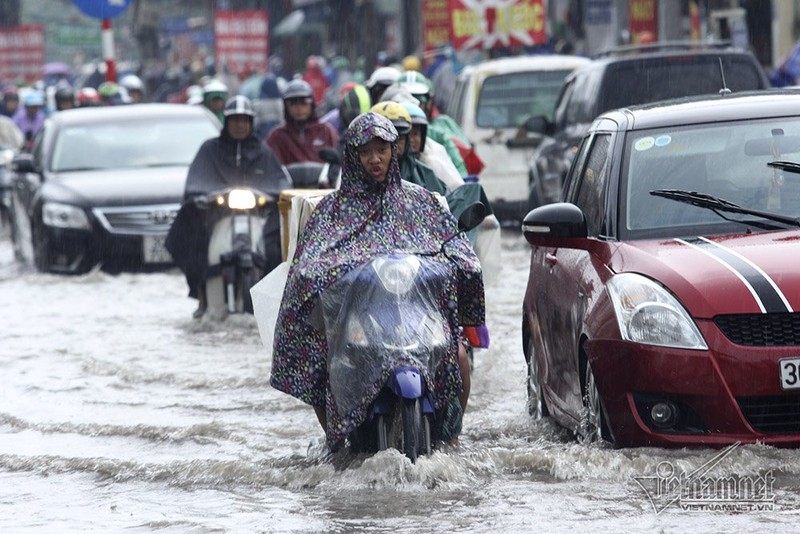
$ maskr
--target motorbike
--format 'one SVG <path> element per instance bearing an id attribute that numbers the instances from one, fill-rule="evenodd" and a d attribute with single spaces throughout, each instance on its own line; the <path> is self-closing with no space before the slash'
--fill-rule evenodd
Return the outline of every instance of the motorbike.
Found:
<path id="1" fill-rule="evenodd" d="M 11 167 L 11 162 L 15 154 L 13 149 L 0 145 L 0 226 L 7 225 L 13 229 L 13 208 L 14 180 L 13 171 Z"/>
<path id="2" fill-rule="evenodd" d="M 321 294 L 319 307 L 328 344 L 328 381 L 338 410 L 345 417 L 377 389 L 381 390 L 372 402 L 367 416 L 348 437 L 350 448 L 357 452 L 374 452 L 394 447 L 415 462 L 420 455 L 430 455 L 434 441 L 441 441 L 444 420 L 434 408 L 432 380 L 440 363 L 451 348 L 453 327 L 442 312 L 441 296 L 446 284 L 455 274 L 455 265 L 450 261 L 439 261 L 434 257 L 444 253 L 446 240 L 439 250 L 424 254 L 399 252 L 377 255 L 333 284 Z M 465 232 L 477 226 L 484 219 L 485 207 L 477 202 L 465 210 L 459 219 L 459 232 Z"/>
<path id="3" fill-rule="evenodd" d="M 211 230 L 208 251 L 208 273 L 205 285 L 208 310 L 212 317 L 220 317 L 227 314 L 254 313 L 250 290 L 265 274 L 266 258 L 263 234 L 271 206 L 277 202 L 273 195 L 254 189 L 243 187 L 237 187 L 214 191 L 196 200 L 204 205 Z"/>

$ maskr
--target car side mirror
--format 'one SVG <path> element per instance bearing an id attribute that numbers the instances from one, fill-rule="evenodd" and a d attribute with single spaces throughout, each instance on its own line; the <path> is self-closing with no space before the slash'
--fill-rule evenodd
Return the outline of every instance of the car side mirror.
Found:
<path id="1" fill-rule="evenodd" d="M 37 173 L 38 171 L 32 154 L 26 153 L 15 156 L 11 163 L 11 166 L 14 171 L 18 173 Z"/>
<path id="2" fill-rule="evenodd" d="M 560 202 L 537 207 L 529 212 L 525 217 L 522 224 L 522 230 L 526 240 L 532 245 L 571 248 L 581 248 L 579 240 L 588 238 L 588 232 L 585 217 L 580 208 L 573 204 L 564 202 Z"/>
<path id="3" fill-rule="evenodd" d="M 522 125 L 523 129 L 528 132 L 543 135 L 550 135 L 552 130 L 551 124 L 547 117 L 542 115 L 529 117 Z"/>

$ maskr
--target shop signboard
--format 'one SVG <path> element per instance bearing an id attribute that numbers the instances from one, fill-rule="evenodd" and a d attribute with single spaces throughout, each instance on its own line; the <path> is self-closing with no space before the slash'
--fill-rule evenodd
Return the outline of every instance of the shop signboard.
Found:
<path id="1" fill-rule="evenodd" d="M 246 10 L 234 11 L 216 10 L 214 14 L 214 33 L 216 57 L 216 64 L 222 69 L 229 73 L 238 75 L 255 70 L 263 72 L 267 70 L 268 64 L 268 52 L 269 32 L 268 15 L 266 11 L 256 10 Z"/>
<path id="2" fill-rule="evenodd" d="M 450 22 L 450 41 L 454 48 L 458 50 L 478 48 L 489 49 L 500 47 L 535 46 L 546 42 L 546 14 L 543 0 L 449 0 Z"/>
<path id="3" fill-rule="evenodd" d="M 42 67 L 45 62 L 45 44 L 44 27 L 40 24 L 23 25 L 0 28 L 0 80 L 24 80 L 27 84 L 40 79 L 42 74 Z"/>

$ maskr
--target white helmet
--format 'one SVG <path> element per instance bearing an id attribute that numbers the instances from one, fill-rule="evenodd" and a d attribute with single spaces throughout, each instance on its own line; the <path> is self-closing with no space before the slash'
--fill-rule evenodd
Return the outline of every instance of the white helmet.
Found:
<path id="1" fill-rule="evenodd" d="M 365 82 L 365 86 L 370 89 L 377 85 L 389 86 L 397 81 L 400 77 L 402 73 L 399 69 L 390 66 L 386 66 L 375 69 L 368 80 Z"/>
<path id="2" fill-rule="evenodd" d="M 125 74 L 119 81 L 119 85 L 125 88 L 129 91 L 135 91 L 144 92 L 144 85 L 142 81 L 139 77 L 134 74 Z"/>

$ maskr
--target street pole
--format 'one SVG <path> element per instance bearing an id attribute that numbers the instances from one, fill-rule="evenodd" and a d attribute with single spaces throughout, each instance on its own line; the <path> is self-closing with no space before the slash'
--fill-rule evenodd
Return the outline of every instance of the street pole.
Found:
<path id="1" fill-rule="evenodd" d="M 110 19 L 102 19 L 102 49 L 103 55 L 106 65 L 106 81 L 116 82 L 116 74 L 114 56 L 114 42 Z"/>

